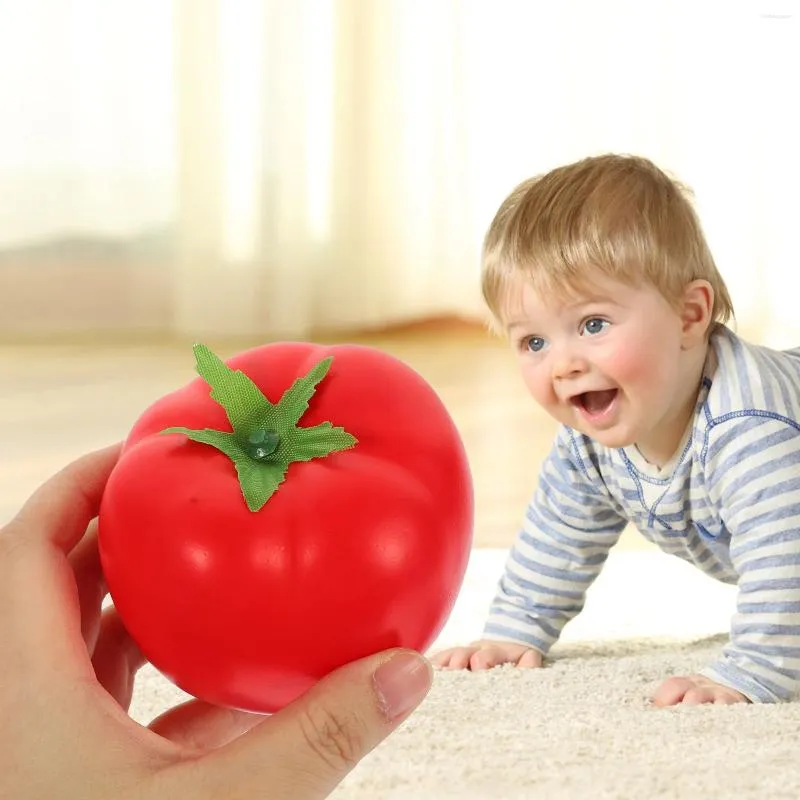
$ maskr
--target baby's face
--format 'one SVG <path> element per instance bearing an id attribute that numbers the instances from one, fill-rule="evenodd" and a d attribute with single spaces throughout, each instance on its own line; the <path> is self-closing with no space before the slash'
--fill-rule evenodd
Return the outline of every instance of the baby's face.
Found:
<path id="1" fill-rule="evenodd" d="M 573 294 L 567 301 L 541 296 L 524 280 L 511 287 L 500 314 L 516 352 L 525 382 L 533 398 L 557 421 L 574 428 L 606 446 L 615 448 L 637 444 L 646 457 L 665 462 L 678 446 L 686 426 L 686 369 L 681 317 L 654 286 L 633 287 L 598 274 L 591 282 L 592 290 Z"/>

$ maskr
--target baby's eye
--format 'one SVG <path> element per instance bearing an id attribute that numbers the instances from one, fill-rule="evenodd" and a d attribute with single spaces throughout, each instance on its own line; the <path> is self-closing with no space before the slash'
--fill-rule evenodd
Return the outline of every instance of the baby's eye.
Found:
<path id="1" fill-rule="evenodd" d="M 591 318 L 584 323 L 583 328 L 583 332 L 589 335 L 595 335 L 605 330 L 610 324 L 608 321 L 600 318 Z"/>
<path id="2" fill-rule="evenodd" d="M 545 347 L 545 341 L 543 338 L 534 336 L 524 338 L 522 342 L 523 349 L 536 353 L 540 352 Z"/>

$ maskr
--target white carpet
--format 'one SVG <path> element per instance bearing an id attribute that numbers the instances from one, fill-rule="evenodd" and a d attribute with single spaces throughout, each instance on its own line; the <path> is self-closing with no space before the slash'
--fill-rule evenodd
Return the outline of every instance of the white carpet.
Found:
<path id="1" fill-rule="evenodd" d="M 511 800 L 539 798 L 546 800 L 693 798 L 752 800 L 800 797 L 800 705 L 679 708 L 661 711 L 648 705 L 649 692 L 666 676 L 694 671 L 711 659 L 724 641 L 735 590 L 714 582 L 677 560 L 654 552 L 616 552 L 591 591 L 585 612 L 567 628 L 550 667 L 532 672 L 502 668 L 486 673 L 438 672 L 431 695 L 402 728 L 359 765 L 334 796 L 339 800 L 437 800 L 448 798 Z M 435 648 L 476 638 L 505 555 L 499 551 L 475 551 L 457 607 Z M 140 674 L 131 712 L 143 723 L 185 696 L 149 668 Z"/>

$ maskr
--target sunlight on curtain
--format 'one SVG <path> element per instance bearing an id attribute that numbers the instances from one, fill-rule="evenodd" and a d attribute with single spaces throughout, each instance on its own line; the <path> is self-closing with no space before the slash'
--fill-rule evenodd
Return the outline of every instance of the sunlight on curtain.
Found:
<path id="1" fill-rule="evenodd" d="M 258 190 L 263 167 L 262 154 L 264 135 L 264 119 L 262 99 L 264 92 L 263 50 L 265 22 L 261 0 L 239 0 L 239 2 L 221 5 L 218 23 L 222 136 L 223 185 L 222 250 L 234 263 L 252 257 L 258 242 L 259 199 Z"/>
<path id="2" fill-rule="evenodd" d="M 192 0 L 129 2 L 33 0 L 4 15 L 0 35 L 0 69 L 13 79 L 0 84 L 5 123 L 0 134 L 0 331 L 50 327 L 153 330 L 189 337 L 232 334 L 288 337 L 394 323 L 440 314 L 482 315 L 477 279 L 480 239 L 502 197 L 521 179 L 588 154 L 620 150 L 648 155 L 691 186 L 720 267 L 730 284 L 741 330 L 775 346 L 800 343 L 793 234 L 798 214 L 800 124 L 794 111 L 800 72 L 800 39 L 795 4 L 768 0 L 721 2 L 593 0 L 493 0 Z M 80 294 L 91 282 L 101 299 L 89 305 Z"/>
<path id="3" fill-rule="evenodd" d="M 0 3 L 0 111 L 0 248 L 74 235 L 126 236 L 166 224 L 175 213 L 176 201 L 172 171 L 175 158 L 172 71 L 173 52 L 170 3 L 159 0 L 139 0 L 135 3 L 109 3 L 104 0 L 78 0 L 68 3 L 49 0 L 21 4 L 5 0 Z"/>
<path id="4" fill-rule="evenodd" d="M 175 325 L 180 331 L 304 335 L 310 330 L 383 326 L 435 314 L 480 313 L 476 276 L 476 238 L 469 212 L 459 44 L 460 11 L 458 2 L 305 0 L 295 3 L 184 4 L 179 28 L 182 98 L 181 152 L 194 154 L 190 165 L 184 155 L 182 198 L 198 210 L 187 213 L 185 204 L 180 217 L 181 264 L 176 299 Z M 213 94 L 190 85 L 202 58 L 202 70 L 224 75 L 217 91 L 232 108 L 223 115 L 222 138 L 208 135 L 218 115 Z M 254 72 L 265 79 L 256 106 L 251 103 L 253 91 L 241 92 Z M 244 192 L 241 196 L 215 190 L 218 171 Z M 232 117 L 248 141 L 225 140 L 224 130 L 233 128 Z M 232 241 L 215 219 L 237 226 L 239 237 Z M 258 216 L 255 230 L 246 223 L 254 209 Z M 213 30 L 223 31 L 212 43 L 204 38 Z M 247 120 L 264 134 L 253 139 Z"/>

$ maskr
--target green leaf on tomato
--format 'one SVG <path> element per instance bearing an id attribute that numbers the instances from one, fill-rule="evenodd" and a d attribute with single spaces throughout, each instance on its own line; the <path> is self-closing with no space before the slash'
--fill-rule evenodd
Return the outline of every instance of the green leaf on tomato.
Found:
<path id="1" fill-rule="evenodd" d="M 198 373 L 211 388 L 211 396 L 225 411 L 233 431 L 171 427 L 160 432 L 167 434 L 183 434 L 193 441 L 214 447 L 225 454 L 234 464 L 245 501 L 252 512 L 260 511 L 285 479 L 290 464 L 296 461 L 307 461 L 354 447 L 359 442 L 353 435 L 327 421 L 312 427 L 299 427 L 298 423 L 307 410 L 318 385 L 328 373 L 333 357 L 326 358 L 316 364 L 306 375 L 296 379 L 276 404 L 271 403 L 247 375 L 229 367 L 205 345 L 198 344 L 193 347 Z"/>

